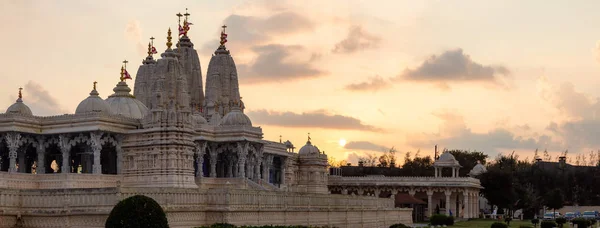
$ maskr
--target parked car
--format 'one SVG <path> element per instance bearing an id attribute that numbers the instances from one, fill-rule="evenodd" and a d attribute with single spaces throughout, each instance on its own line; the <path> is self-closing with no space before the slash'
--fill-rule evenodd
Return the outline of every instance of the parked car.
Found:
<path id="1" fill-rule="evenodd" d="M 598 211 L 584 211 L 582 215 L 583 218 L 594 219 L 598 219 L 599 215 Z"/>
<path id="2" fill-rule="evenodd" d="M 561 212 L 546 212 L 543 217 L 544 220 L 552 220 L 554 219 L 563 216 L 559 213 Z"/>
<path id="3" fill-rule="evenodd" d="M 576 213 L 574 212 L 566 212 L 564 216 L 566 219 L 570 221 L 571 220 L 578 217 Z"/>

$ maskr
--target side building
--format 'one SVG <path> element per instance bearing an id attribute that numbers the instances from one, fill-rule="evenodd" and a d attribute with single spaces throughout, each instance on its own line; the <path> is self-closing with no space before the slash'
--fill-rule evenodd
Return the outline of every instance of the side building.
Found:
<path id="1" fill-rule="evenodd" d="M 458 170 L 462 167 L 450 152 L 443 152 L 434 163 L 434 173 L 430 176 L 397 176 L 399 168 L 381 167 L 365 167 L 360 164 L 356 166 L 343 166 L 339 168 L 331 168 L 328 183 L 328 189 L 333 194 L 368 196 L 379 198 L 386 198 L 394 203 L 395 207 L 410 208 L 413 212 L 413 222 L 426 221 L 432 214 L 442 214 L 451 215 L 458 218 L 478 218 L 480 213 L 479 193 L 482 188 L 479 180 L 472 177 L 460 177 Z M 451 169 L 450 176 L 442 176 L 442 169 Z M 482 168 L 480 163 L 473 170 Z"/>

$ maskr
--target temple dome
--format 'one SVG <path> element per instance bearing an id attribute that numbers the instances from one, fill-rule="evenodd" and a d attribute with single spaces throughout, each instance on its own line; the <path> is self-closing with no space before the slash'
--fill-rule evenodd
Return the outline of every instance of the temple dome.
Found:
<path id="1" fill-rule="evenodd" d="M 20 114 L 25 115 L 32 116 L 33 114 L 31 110 L 27 105 L 23 103 L 21 90 L 23 89 L 21 88 L 20 87 L 18 98 L 15 103 L 8 107 L 8 108 L 6 111 L 6 113 L 16 114 Z"/>
<path id="2" fill-rule="evenodd" d="M 252 126 L 252 123 L 249 117 L 242 112 L 239 107 L 239 106 L 234 105 L 234 106 L 230 112 L 229 112 L 220 120 L 219 125 L 222 126 Z"/>
<path id="3" fill-rule="evenodd" d="M 483 173 L 487 172 L 487 170 L 485 166 L 479 161 L 477 161 L 477 165 L 475 165 L 471 171 L 468 173 L 472 176 L 476 176 Z"/>
<path id="4" fill-rule="evenodd" d="M 94 83 L 94 87 L 87 98 L 80 102 L 76 109 L 75 113 L 77 114 L 93 112 L 97 112 L 112 113 L 111 107 L 110 107 L 109 103 L 101 98 L 98 93 Z"/>
<path id="5" fill-rule="evenodd" d="M 451 167 L 457 167 L 461 165 L 459 163 L 452 154 L 446 151 L 440 155 L 438 159 L 434 162 L 434 166 Z"/>
<path id="6" fill-rule="evenodd" d="M 130 94 L 131 90 L 125 82 L 121 80 L 113 90 L 115 93 L 109 96 L 106 101 L 110 106 L 113 113 L 136 119 L 141 119 L 148 113 L 148 109 L 141 101 L 137 100 L 134 96 Z"/>
<path id="7" fill-rule="evenodd" d="M 315 146 L 314 147 L 310 141 L 306 141 L 308 142 L 299 150 L 299 154 L 320 154 L 320 153 L 319 149 Z"/>
<path id="8" fill-rule="evenodd" d="M 192 122 L 195 126 L 199 126 L 205 124 L 207 124 L 207 120 L 199 113 L 191 114 Z"/>

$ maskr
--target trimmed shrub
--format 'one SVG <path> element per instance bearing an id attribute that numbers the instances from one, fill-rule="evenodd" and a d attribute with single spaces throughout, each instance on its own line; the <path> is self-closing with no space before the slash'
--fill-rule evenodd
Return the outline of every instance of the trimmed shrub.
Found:
<path id="1" fill-rule="evenodd" d="M 159 204 L 151 198 L 141 195 L 134 195 L 136 196 L 129 197 L 119 202 L 111 211 L 105 223 L 105 228 L 132 228 L 137 227 L 160 228 L 168 228 L 169 226 L 165 213 Z"/>
<path id="2" fill-rule="evenodd" d="M 399 224 L 395 224 L 390 226 L 389 228 L 410 228 L 410 227 L 400 223 Z"/>
<path id="3" fill-rule="evenodd" d="M 237 228 L 237 226 L 231 224 L 225 223 L 217 223 L 212 225 L 211 224 L 210 228 Z"/>
<path id="4" fill-rule="evenodd" d="M 539 224 L 539 219 L 532 219 L 531 221 L 535 228 L 536 226 L 537 228 L 537 224 Z"/>
<path id="5" fill-rule="evenodd" d="M 506 223 L 498 222 L 494 222 L 491 226 L 491 228 L 508 228 L 508 225 Z"/>
<path id="6" fill-rule="evenodd" d="M 449 226 L 453 226 L 454 224 L 454 217 L 452 216 L 447 216 L 445 220 L 445 225 Z"/>
<path id="7" fill-rule="evenodd" d="M 559 217 L 555 219 L 555 221 L 558 225 L 558 227 L 562 228 L 563 226 L 563 224 L 567 223 L 567 219 L 563 217 Z"/>
<path id="8" fill-rule="evenodd" d="M 512 218 L 510 217 L 506 217 L 504 220 L 507 225 L 510 225 L 510 223 L 512 220 Z"/>
<path id="9" fill-rule="evenodd" d="M 438 214 L 434 214 L 436 215 L 432 215 L 429 220 L 431 225 L 436 225 L 434 226 L 441 225 L 446 225 L 447 216 L 446 215 Z"/>
<path id="10" fill-rule="evenodd" d="M 540 227 L 543 228 L 553 228 L 558 226 L 556 222 L 551 220 L 544 220 L 543 222 L 542 220 Z"/>
<path id="11" fill-rule="evenodd" d="M 586 228 L 590 226 L 591 224 L 590 220 L 583 218 L 575 218 L 571 220 L 571 223 L 578 226 L 578 228 Z"/>

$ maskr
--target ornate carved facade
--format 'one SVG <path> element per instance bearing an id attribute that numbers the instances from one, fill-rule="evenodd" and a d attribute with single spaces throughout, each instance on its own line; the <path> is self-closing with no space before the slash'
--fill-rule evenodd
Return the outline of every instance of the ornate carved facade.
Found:
<path id="1" fill-rule="evenodd" d="M 410 223 L 410 210 L 396 208 L 389 200 L 364 197 L 332 195 L 328 193 L 327 157 L 309 142 L 296 154 L 289 140 L 286 144 L 263 140 L 262 128 L 253 126 L 251 120 L 243 112 L 245 108 L 240 96 L 236 69 L 233 59 L 225 47 L 223 39 L 209 65 L 206 87 L 206 103 L 203 94 L 199 59 L 187 34 L 180 36 L 176 49 L 172 49 L 171 34 L 169 29 L 167 47 L 159 60 L 154 60 L 152 42 L 148 48 L 148 55 L 137 72 L 134 97 L 126 81 L 130 77 L 125 65 L 122 69 L 120 81 L 105 101 L 99 97 L 95 84 L 90 96 L 81 103 L 74 114 L 44 117 L 34 115 L 26 105 L 22 96 L 0 116 L 0 227 L 104 227 L 104 221 L 115 204 L 125 197 L 141 194 L 154 198 L 165 208 L 171 227 L 191 227 L 223 222 L 247 224 L 333 225 L 339 227 L 385 227 L 398 222 Z"/>

